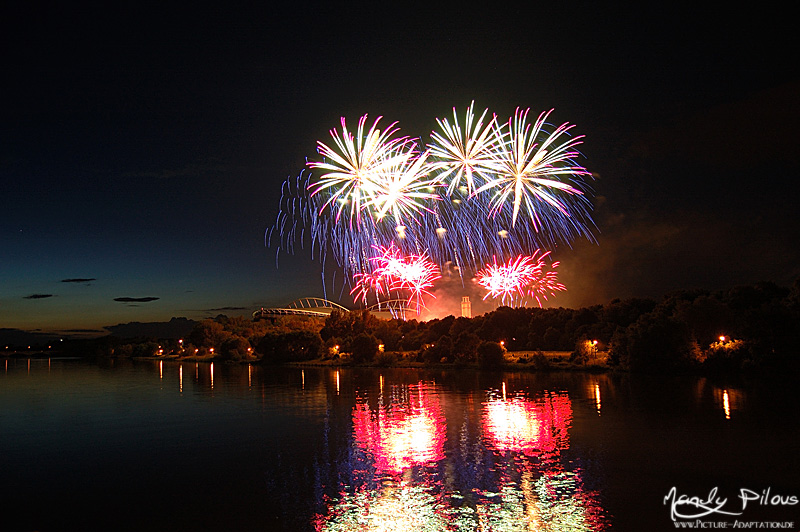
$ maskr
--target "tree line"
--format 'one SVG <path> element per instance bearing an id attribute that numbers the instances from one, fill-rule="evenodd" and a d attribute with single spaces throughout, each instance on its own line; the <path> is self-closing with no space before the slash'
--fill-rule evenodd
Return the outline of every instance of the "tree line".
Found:
<path id="1" fill-rule="evenodd" d="M 695 368 L 723 371 L 758 369 L 798 369 L 800 318 L 800 278 L 790 289 L 768 282 L 721 291 L 683 290 L 668 294 L 660 300 L 637 298 L 612 300 L 606 304 L 580 308 L 500 308 L 480 316 L 469 318 L 452 316 L 425 321 L 378 318 L 366 311 L 333 311 L 326 319 L 284 315 L 273 320 L 253 321 L 247 318 L 220 316 L 198 322 L 186 339 L 170 344 L 122 344 L 110 349 L 118 354 L 170 354 L 238 361 L 249 360 L 269 364 L 340 358 L 346 358 L 353 364 L 393 365 L 400 357 L 423 363 L 490 366 L 502 364 L 504 351 L 527 351 L 540 354 L 547 351 L 571 351 L 573 360 L 579 363 L 595 351 L 606 353 L 608 367 L 634 371 L 678 371 Z M 542 364 L 545 359 L 535 355 L 526 361 Z"/>

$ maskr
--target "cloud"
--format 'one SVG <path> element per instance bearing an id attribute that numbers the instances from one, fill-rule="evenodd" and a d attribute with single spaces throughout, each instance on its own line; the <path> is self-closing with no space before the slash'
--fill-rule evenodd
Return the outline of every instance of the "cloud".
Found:
<path id="1" fill-rule="evenodd" d="M 32 295 L 24 296 L 24 299 L 34 300 L 39 299 L 43 299 L 53 297 L 55 296 L 52 294 L 30 294 Z"/>
<path id="2" fill-rule="evenodd" d="M 96 278 L 70 278 L 66 279 L 62 279 L 61 282 L 64 283 L 89 283 L 93 281 L 96 281 Z"/>
<path id="3" fill-rule="evenodd" d="M 204 312 L 212 312 L 227 311 L 248 310 L 248 307 L 236 307 L 231 306 L 227 307 L 225 307 L 206 309 L 202 311 Z"/>
<path id="4" fill-rule="evenodd" d="M 138 303 L 149 302 L 154 301 L 160 299 L 159 297 L 141 297 L 137 298 L 133 297 L 118 297 L 113 300 L 119 302 L 134 303 Z"/>

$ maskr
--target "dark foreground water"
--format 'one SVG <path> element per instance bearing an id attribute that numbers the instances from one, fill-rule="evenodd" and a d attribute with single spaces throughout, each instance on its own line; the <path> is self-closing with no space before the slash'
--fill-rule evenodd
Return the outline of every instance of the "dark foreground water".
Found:
<path id="1" fill-rule="evenodd" d="M 237 365 L 119 360 L 98 365 L 79 360 L 0 360 L 0 437 L 0 530 L 283 531 L 441 531 L 636 531 L 669 530 L 689 523 L 707 529 L 751 523 L 792 530 L 800 529 L 799 405 L 794 379 L 768 383 L 762 380 L 721 381 L 690 377 L 642 377 L 564 373 L 481 373 L 470 371 L 263 368 Z"/>

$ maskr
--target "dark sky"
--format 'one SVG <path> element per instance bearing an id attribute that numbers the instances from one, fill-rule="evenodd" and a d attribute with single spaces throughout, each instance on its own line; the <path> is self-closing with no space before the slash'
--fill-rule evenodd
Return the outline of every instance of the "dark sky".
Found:
<path id="1" fill-rule="evenodd" d="M 574 307 L 634 296 L 658 297 L 678 287 L 720 289 L 767 280 L 787 285 L 800 276 L 797 123 L 800 98 L 796 33 L 787 15 L 760 3 L 755 12 L 678 6 L 615 8 L 599 2 L 486 6 L 453 10 L 426 6 L 294 2 L 271 8 L 266 2 L 206 4 L 116 3 L 106 9 L 66 3 L 5 3 L 1 17 L 4 56 L 0 154 L 0 327 L 51 330 L 96 329 L 121 322 L 248 313 L 259 307 L 285 304 L 301 296 L 322 296 L 318 264 L 305 252 L 275 263 L 275 250 L 264 247 L 264 234 L 275 219 L 282 180 L 297 175 L 342 115 L 352 122 L 365 113 L 399 122 L 402 133 L 427 138 L 436 120 L 471 102 L 506 118 L 518 105 L 537 113 L 554 107 L 553 121 L 573 123 L 585 138 L 582 163 L 595 174 L 597 245 L 581 241 L 553 252 L 568 290 L 552 303 Z"/>

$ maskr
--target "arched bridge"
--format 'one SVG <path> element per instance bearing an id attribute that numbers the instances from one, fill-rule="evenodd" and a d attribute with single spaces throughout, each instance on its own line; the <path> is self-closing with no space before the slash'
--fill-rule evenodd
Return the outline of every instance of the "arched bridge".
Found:
<path id="1" fill-rule="evenodd" d="M 411 302 L 407 299 L 391 299 L 376 303 L 366 309 L 375 316 L 385 319 L 399 318 L 405 320 L 407 315 L 412 314 L 420 315 L 420 308 L 413 302 Z"/>
<path id="2" fill-rule="evenodd" d="M 261 308 L 253 313 L 253 320 L 264 319 L 272 319 L 281 315 L 297 315 L 319 317 L 327 317 L 334 310 L 349 312 L 349 309 L 338 304 L 321 298 L 311 297 L 305 297 L 297 300 L 282 308 Z"/>

